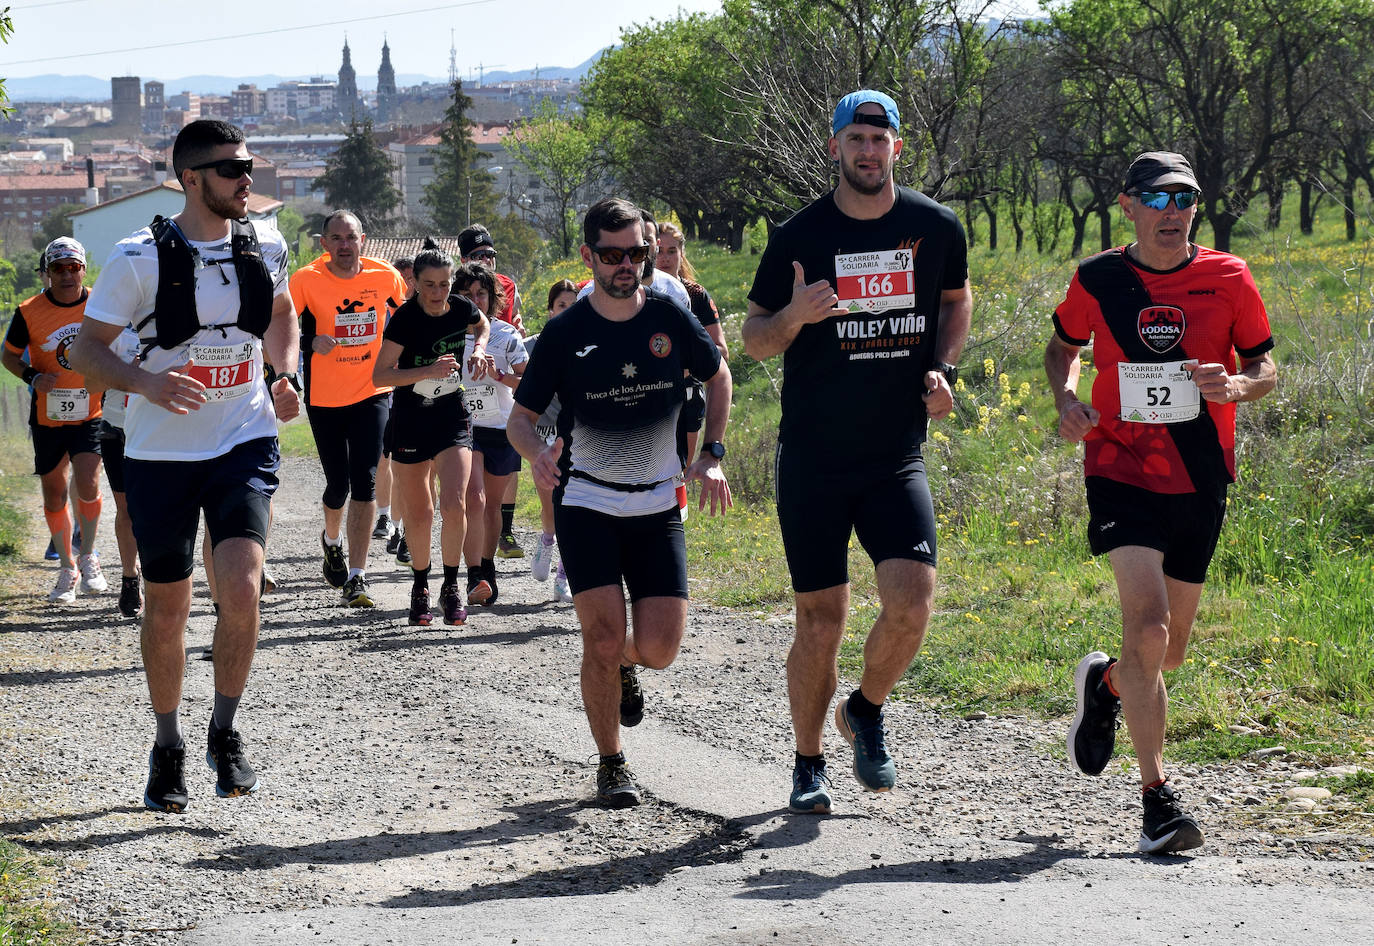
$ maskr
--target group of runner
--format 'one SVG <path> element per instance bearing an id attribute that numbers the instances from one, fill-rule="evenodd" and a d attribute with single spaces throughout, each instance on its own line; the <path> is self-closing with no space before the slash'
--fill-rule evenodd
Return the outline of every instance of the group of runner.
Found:
<path id="1" fill-rule="evenodd" d="M 723 465 L 732 383 L 715 304 L 693 278 L 681 231 L 618 197 L 598 201 L 583 218 L 585 288 L 564 279 L 548 291 L 548 320 L 537 340 L 524 338 L 515 284 L 494 272 L 495 245 L 483 227 L 463 231 L 459 263 L 431 245 L 399 267 L 367 258 L 362 222 L 346 209 L 330 214 L 322 231 L 326 256 L 285 280 L 285 243 L 270 227 L 242 221 L 253 167 L 239 129 L 208 119 L 182 129 L 172 156 L 187 206 L 118 244 L 88 300 L 78 277 L 79 247 L 53 244 L 46 257 L 54 287 L 22 306 L 6 338 L 5 365 L 35 385 L 35 448 L 51 532 L 66 548 L 58 590 L 86 575 L 100 496 L 86 475 L 98 389 L 124 390 L 126 499 L 147 589 L 142 648 L 157 728 L 144 800 L 150 808 L 179 812 L 187 803 L 178 715 L 193 541 L 203 513 L 216 576 L 215 705 L 206 746 L 220 796 L 246 794 L 258 784 L 233 722 L 255 646 L 262 561 L 278 464 L 275 425 L 300 410 L 292 387 L 298 342 L 304 354 L 305 401 L 325 475 L 322 573 L 349 607 L 374 607 L 365 572 L 370 537 L 410 554 L 410 624 L 430 624 L 430 540 L 435 502 L 441 515 L 439 607 L 445 624 L 462 625 L 467 607 L 497 600 L 494 558 L 514 543 L 507 508 L 520 456 L 529 461 L 542 510 L 530 571 L 546 581 L 560 549 L 555 596 L 573 603 L 584 642 L 579 681 L 598 757 L 597 799 L 615 807 L 642 800 L 620 738 L 646 711 L 638 668 L 664 669 L 675 660 L 685 627 L 688 595 L 681 496 L 688 481 L 700 484 L 698 508 L 722 514 L 732 503 Z M 741 336 L 751 358 L 783 355 L 782 415 L 776 461 L 776 504 L 796 601 L 796 633 L 785 668 L 795 747 L 790 809 L 824 815 L 833 807 L 823 736 L 838 682 L 838 653 L 849 615 L 848 547 L 854 533 L 874 563 L 881 611 L 865 638 L 859 685 L 834 705 L 834 726 L 851 748 L 854 779 L 868 792 L 890 791 L 898 772 L 886 745 L 884 703 L 919 651 L 934 605 L 938 538 L 922 453 L 928 422 L 949 416 L 972 309 L 965 234 L 954 213 L 892 179 L 902 148 L 898 105 L 885 93 L 860 89 L 836 104 L 828 146 L 838 183 L 773 232 L 754 279 Z M 1129 165 L 1118 201 L 1136 239 L 1083 262 L 1056 313 L 1045 363 L 1066 440 L 1085 440 L 1090 547 L 1111 558 L 1123 609 L 1121 657 L 1090 652 L 1074 673 L 1078 706 L 1066 742 L 1072 766 L 1099 775 L 1114 755 L 1117 716 L 1124 712 L 1139 765 L 1143 804 L 1141 851 L 1175 853 L 1203 842 L 1164 769 L 1165 672 L 1181 665 L 1234 473 L 1235 404 L 1269 392 L 1277 379 L 1266 312 L 1243 260 L 1190 242 L 1200 187 L 1186 158 L 1173 152 L 1145 152 Z M 84 553 L 73 560 L 65 495 L 47 483 L 61 455 L 76 465 Z M 1098 372 L 1090 404 L 1077 399 L 1079 348 L 1093 342 Z M 85 303 L 84 324 L 54 334 L 52 312 Z M 385 454 L 391 498 L 378 509 L 374 481 Z M 854 420 L 855 391 L 872 421 Z M 266 363 L 285 372 L 269 388 Z"/>

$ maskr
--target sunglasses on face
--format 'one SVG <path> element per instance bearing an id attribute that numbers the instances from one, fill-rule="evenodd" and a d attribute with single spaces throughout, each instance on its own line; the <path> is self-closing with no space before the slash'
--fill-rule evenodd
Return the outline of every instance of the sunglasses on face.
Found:
<path id="1" fill-rule="evenodd" d="M 1167 208 L 1171 199 L 1178 210 L 1185 210 L 1195 205 L 1200 195 L 1195 191 L 1184 191 L 1173 193 L 1167 192 L 1137 191 L 1136 196 L 1142 205 L 1156 211 L 1162 211 Z"/>
<path id="2" fill-rule="evenodd" d="M 470 254 L 469 258 L 474 259 L 495 259 L 497 255 L 496 251 L 492 250 L 479 250 Z"/>
<path id="3" fill-rule="evenodd" d="M 592 252 L 597 256 L 604 265 L 613 266 L 620 265 L 627 257 L 632 264 L 641 265 L 648 256 L 650 248 L 647 244 L 628 248 L 612 247 L 591 247 Z"/>
<path id="4" fill-rule="evenodd" d="M 191 168 L 191 170 L 206 170 L 213 169 L 220 177 L 235 180 L 243 176 L 252 174 L 254 163 L 252 158 L 228 158 L 202 164 Z"/>
<path id="5" fill-rule="evenodd" d="M 50 273 L 55 274 L 75 274 L 80 272 L 85 267 L 80 263 L 73 260 L 68 262 L 57 262 L 50 264 L 48 268 Z"/>

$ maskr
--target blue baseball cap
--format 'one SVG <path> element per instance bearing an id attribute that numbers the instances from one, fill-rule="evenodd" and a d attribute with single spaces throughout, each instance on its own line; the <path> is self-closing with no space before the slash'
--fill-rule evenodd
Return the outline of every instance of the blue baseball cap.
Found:
<path id="1" fill-rule="evenodd" d="M 890 127 L 896 135 L 900 130 L 900 121 L 898 108 L 894 100 L 883 92 L 872 90 L 858 90 L 848 94 L 841 99 L 834 110 L 832 121 L 832 134 L 837 135 L 842 129 L 856 121 L 878 127 Z M 858 106 L 868 103 L 880 104 L 884 111 L 884 115 L 857 115 Z"/>

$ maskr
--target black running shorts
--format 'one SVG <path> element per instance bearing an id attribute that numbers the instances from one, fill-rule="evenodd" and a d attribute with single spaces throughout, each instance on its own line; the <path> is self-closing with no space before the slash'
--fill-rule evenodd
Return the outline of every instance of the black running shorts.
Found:
<path id="1" fill-rule="evenodd" d="M 65 457 L 73 457 L 81 453 L 101 454 L 100 420 L 96 419 L 77 424 L 50 427 L 35 425 L 31 426 L 35 460 L 34 474 L 43 476 L 53 471 Z"/>
<path id="2" fill-rule="evenodd" d="M 1089 509 L 1088 540 L 1093 555 L 1102 555 L 1120 547 L 1139 546 L 1154 549 L 1163 553 L 1163 572 L 1169 579 L 1196 584 L 1203 583 L 1218 542 L 1226 510 L 1227 485 L 1221 484 L 1217 493 L 1198 492 L 1178 494 L 1164 494 L 1099 476 L 1088 476 L 1086 480 L 1087 505 Z"/>
<path id="3" fill-rule="evenodd" d="M 503 476 L 518 472 L 521 466 L 521 457 L 511 444 L 504 429 L 475 427 L 473 431 L 473 451 L 482 455 L 483 468 L 487 474 L 494 476 Z"/>
<path id="4" fill-rule="evenodd" d="M 244 442 L 220 457 L 197 461 L 150 461 L 124 457 L 127 502 L 145 581 L 170 584 L 188 578 L 192 572 L 194 547 L 200 518 L 203 511 L 212 548 L 228 538 L 249 538 L 265 548 L 270 517 L 270 500 L 278 485 L 279 454 L 276 436 Z"/>
<path id="5" fill-rule="evenodd" d="M 125 436 L 123 429 L 101 419 L 99 429 L 103 466 L 112 492 L 124 493 L 125 489 L 123 469 Z"/>
<path id="6" fill-rule="evenodd" d="M 608 585 L 621 586 L 622 579 L 632 602 L 649 597 L 688 598 L 685 539 L 681 517 L 677 508 L 642 516 L 620 517 L 561 503 L 555 506 L 555 521 L 562 561 L 573 594 Z"/>
<path id="7" fill-rule="evenodd" d="M 385 445 L 388 456 L 396 463 L 419 463 L 432 460 L 445 450 L 455 446 L 471 448 L 474 443 L 470 415 L 440 412 L 392 410 L 391 422 L 387 425 L 388 441 Z"/>
<path id="8" fill-rule="evenodd" d="M 308 407 L 307 412 L 326 482 L 323 499 L 326 508 L 340 510 L 349 498 L 358 502 L 371 502 L 375 497 L 376 470 L 382 453 L 383 434 L 390 413 L 391 393 L 383 393 L 352 405 L 337 407 Z"/>
<path id="9" fill-rule="evenodd" d="M 935 567 L 937 559 L 935 519 L 922 457 L 918 451 L 880 468 L 850 464 L 818 465 L 815 445 L 791 447 L 779 444 L 775 462 L 776 502 L 784 546 L 794 591 L 802 594 L 848 583 L 848 552 L 851 533 L 855 534 L 875 564 L 890 559 L 916 560 Z"/>

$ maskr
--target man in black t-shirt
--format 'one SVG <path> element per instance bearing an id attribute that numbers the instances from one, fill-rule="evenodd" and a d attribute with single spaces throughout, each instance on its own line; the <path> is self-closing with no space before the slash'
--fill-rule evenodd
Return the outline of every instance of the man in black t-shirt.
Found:
<path id="1" fill-rule="evenodd" d="M 649 256 L 638 208 L 614 197 L 592 206 L 584 220 L 583 260 L 594 276 L 593 291 L 547 324 L 523 376 L 507 426 L 509 441 L 530 462 L 536 485 L 554 491 L 556 528 L 584 642 L 581 675 L 583 704 L 600 754 L 597 799 L 612 808 L 639 804 L 641 795 L 622 753 L 619 725 L 634 726 L 642 719 L 643 699 L 634 665 L 663 669 L 675 660 L 685 627 L 687 608 L 686 551 L 675 486 L 683 479 L 701 482 L 700 507 L 723 512 L 732 500 L 720 463 L 731 400 L 730 371 L 697 319 L 676 303 L 640 285 L 639 268 Z M 684 473 L 678 450 L 677 426 L 687 372 L 705 383 L 710 394 L 703 453 Z M 561 403 L 555 442 L 550 446 L 536 431 L 536 421 L 556 394 Z M 630 596 L 633 632 L 627 635 L 624 582 Z"/>
<path id="2" fill-rule="evenodd" d="M 831 805 L 822 742 L 825 717 L 838 681 L 837 657 L 850 603 L 846 553 L 852 530 L 873 560 L 882 610 L 866 641 L 861 685 L 835 707 L 836 726 L 853 747 L 855 777 L 868 791 L 885 792 L 895 784 L 895 767 L 886 749 L 881 705 L 918 652 L 933 605 L 936 565 L 934 517 L 921 454 L 927 421 L 950 414 L 957 361 L 967 337 L 971 312 L 965 235 L 955 215 L 918 192 L 895 186 L 891 171 L 902 150 L 897 105 L 881 91 L 861 90 L 841 98 L 834 112 L 828 153 L 841 172 L 837 188 L 800 211 L 773 234 L 754 279 L 743 336 L 746 352 L 757 360 L 784 353 L 784 377 L 777 463 L 777 508 L 796 600 L 796 635 L 786 665 L 796 751 L 790 807 L 795 811 L 829 813 Z"/>

